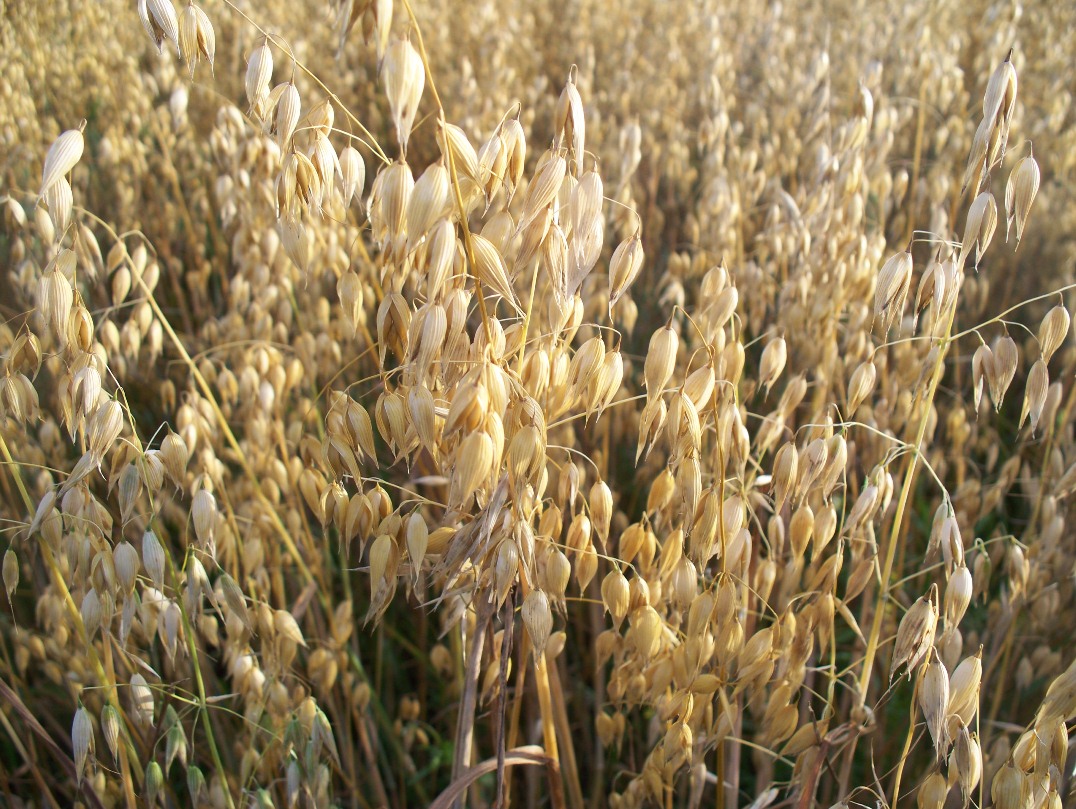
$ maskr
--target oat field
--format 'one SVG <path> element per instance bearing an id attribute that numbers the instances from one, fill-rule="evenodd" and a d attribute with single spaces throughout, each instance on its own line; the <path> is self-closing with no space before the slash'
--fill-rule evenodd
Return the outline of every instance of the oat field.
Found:
<path id="1" fill-rule="evenodd" d="M 0 1 L 0 806 L 108 808 L 761 809 L 1059 809 L 1076 805 L 1076 509 L 1076 348 L 1069 307 L 1076 297 L 1076 6 L 1039 0 L 758 0 L 563 0 L 53 0 Z"/>

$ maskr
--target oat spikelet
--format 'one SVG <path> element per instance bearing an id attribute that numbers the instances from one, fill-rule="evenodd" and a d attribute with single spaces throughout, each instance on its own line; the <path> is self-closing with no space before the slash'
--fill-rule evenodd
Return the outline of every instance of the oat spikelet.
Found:
<path id="1" fill-rule="evenodd" d="M 949 745 L 948 732 L 946 728 L 946 720 L 949 701 L 949 676 L 936 651 L 932 646 L 928 652 L 928 659 L 918 693 L 919 703 L 939 759 L 943 758 Z"/>
<path id="2" fill-rule="evenodd" d="M 1034 434 L 1045 405 L 1049 386 L 1049 373 L 1046 364 L 1043 359 L 1038 359 L 1029 371 L 1025 388 L 1025 393 L 1019 421 L 1019 427 L 1023 427 L 1024 422 L 1030 417 L 1031 429 Z"/>
<path id="3" fill-rule="evenodd" d="M 958 265 L 962 268 L 974 245 L 974 265 L 977 269 L 981 257 L 989 245 L 996 227 L 998 216 L 996 200 L 989 191 L 982 191 L 973 201 L 968 211 Z"/>
<path id="4" fill-rule="evenodd" d="M 1068 335 L 1071 322 L 1071 317 L 1066 307 L 1062 304 L 1058 304 L 1049 310 L 1041 322 L 1038 332 L 1038 339 L 1042 355 L 1042 361 L 1047 364 Z"/>
<path id="5" fill-rule="evenodd" d="M 933 645 L 938 617 L 937 600 L 937 585 L 932 583 L 929 595 L 922 596 L 912 605 L 901 620 L 895 641 L 889 679 L 892 680 L 898 668 L 906 664 L 909 672 L 913 671 Z"/>
<path id="6" fill-rule="evenodd" d="M 1006 186 L 1005 197 L 1006 219 L 1006 240 L 1008 240 L 1009 232 L 1014 222 L 1016 226 L 1015 234 L 1016 246 L 1019 246 L 1030 210 L 1038 191 L 1040 183 L 1040 172 L 1038 164 L 1032 154 L 1019 161 L 1010 173 Z"/>
<path id="7" fill-rule="evenodd" d="M 906 251 L 894 255 L 887 260 L 879 271 L 876 288 L 874 314 L 876 320 L 880 319 L 883 333 L 888 332 L 893 325 L 900 322 L 910 286 L 913 264 L 911 253 Z"/>
<path id="8" fill-rule="evenodd" d="M 192 80 L 199 60 L 203 59 L 209 64 L 211 72 L 213 71 L 216 47 L 215 33 L 212 23 L 203 10 L 192 2 L 188 2 L 180 16 L 178 29 L 180 54 L 187 66 Z"/>
<path id="9" fill-rule="evenodd" d="M 425 72 L 421 56 L 408 39 L 397 39 L 389 45 L 381 68 L 384 85 L 402 155 L 406 155 L 407 145 L 425 84 Z"/>
<path id="10" fill-rule="evenodd" d="M 41 184 L 38 196 L 42 200 L 46 192 L 50 190 L 53 185 L 70 172 L 82 157 L 85 143 L 83 134 L 87 122 L 83 119 L 78 128 L 65 131 L 51 145 L 46 155 L 42 172 Z"/>
<path id="11" fill-rule="evenodd" d="M 94 748 L 94 737 L 92 723 L 89 713 L 84 706 L 80 703 L 73 720 L 71 735 L 76 775 L 79 785 L 84 777 L 87 761 Z"/>
<path id="12" fill-rule="evenodd" d="M 245 77 L 245 90 L 250 113 L 260 118 L 265 114 L 265 103 L 269 94 L 269 86 L 272 79 L 273 69 L 273 57 L 267 38 L 259 46 L 254 49 L 248 59 Z"/>
<path id="13" fill-rule="evenodd" d="M 180 52 L 179 35 L 179 25 L 175 9 L 170 0 L 138 0 L 137 9 L 143 25 L 159 52 L 163 52 L 163 44 L 165 40 L 172 42 L 178 53 Z"/>

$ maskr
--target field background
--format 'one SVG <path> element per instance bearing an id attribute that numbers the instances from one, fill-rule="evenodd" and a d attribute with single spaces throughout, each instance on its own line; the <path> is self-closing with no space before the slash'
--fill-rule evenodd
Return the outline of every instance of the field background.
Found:
<path id="1" fill-rule="evenodd" d="M 0 2 L 0 551 L 0 805 L 19 806 L 692 807 L 1062 807 L 1076 804 L 1068 734 L 1076 709 L 1072 491 L 1076 491 L 1075 356 L 1068 306 L 1076 280 L 1076 6 L 1043 2 L 592 2 L 204 2 L 147 2 L 148 32 L 131 1 Z"/>

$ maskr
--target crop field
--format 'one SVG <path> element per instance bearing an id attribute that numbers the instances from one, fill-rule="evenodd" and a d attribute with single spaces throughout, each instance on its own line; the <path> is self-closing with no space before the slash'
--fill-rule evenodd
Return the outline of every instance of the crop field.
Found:
<path id="1" fill-rule="evenodd" d="M 449 0 L 0 0 L 0 807 L 33 808 L 432 809 L 1063 809 L 1076 801 L 1076 337 L 1076 5 L 1042 0 L 695 0 Z"/>

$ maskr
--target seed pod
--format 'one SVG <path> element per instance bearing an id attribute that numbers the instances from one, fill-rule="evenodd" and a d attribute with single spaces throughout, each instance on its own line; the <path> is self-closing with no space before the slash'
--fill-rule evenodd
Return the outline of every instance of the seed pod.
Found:
<path id="1" fill-rule="evenodd" d="M 494 582 L 494 591 L 496 595 L 496 601 L 499 605 L 503 603 L 516 580 L 518 575 L 519 552 L 516 543 L 510 539 L 504 539 L 498 544 L 493 566 Z"/>
<path id="2" fill-rule="evenodd" d="M 601 600 L 607 612 L 612 615 L 613 625 L 619 632 L 621 623 L 627 614 L 629 602 L 629 587 L 623 573 L 615 567 L 607 573 L 605 579 L 601 580 Z"/>
<path id="3" fill-rule="evenodd" d="M 300 646 L 305 647 L 307 646 L 302 632 L 294 616 L 286 610 L 279 609 L 274 611 L 273 618 L 274 629 L 277 635 L 285 638 Z"/>
<path id="4" fill-rule="evenodd" d="M 1071 317 L 1064 305 L 1058 304 L 1049 310 L 1040 324 L 1038 335 L 1038 339 L 1042 353 L 1042 361 L 1048 364 L 1052 356 L 1061 345 L 1068 334 L 1071 323 Z"/>
<path id="5" fill-rule="evenodd" d="M 87 639 L 91 642 L 102 622 L 102 610 L 101 601 L 95 588 L 91 587 L 85 594 L 81 603 L 80 612 Z"/>
<path id="6" fill-rule="evenodd" d="M 392 558 L 395 553 L 395 544 L 392 536 L 385 534 L 380 534 L 371 545 L 369 553 L 369 571 L 371 583 L 371 593 L 376 595 L 387 582 L 390 577 L 394 576 Z"/>
<path id="7" fill-rule="evenodd" d="M 130 695 L 132 716 L 138 724 L 145 728 L 151 727 L 153 723 L 154 701 L 152 692 L 143 676 L 139 672 L 131 676 L 129 689 Z"/>
<path id="8" fill-rule="evenodd" d="M 72 221 L 73 199 L 71 186 L 66 177 L 60 176 L 45 189 L 42 195 L 42 201 L 47 209 L 54 226 L 56 237 L 62 239 L 66 233 Z"/>
<path id="9" fill-rule="evenodd" d="M 993 362 L 986 370 L 986 376 L 990 391 L 990 396 L 995 406 L 995 410 L 1000 410 L 1003 398 L 1015 375 L 1017 369 L 1019 353 L 1014 340 L 1006 334 L 995 341 L 992 351 Z"/>
<path id="10" fill-rule="evenodd" d="M 118 747 L 120 735 L 120 717 L 119 712 L 113 704 L 110 702 L 105 704 L 101 711 L 100 724 L 102 732 L 109 750 L 114 760 L 118 763 Z"/>
<path id="11" fill-rule="evenodd" d="M 767 344 L 761 355 L 759 371 L 759 384 L 767 394 L 783 371 L 787 360 L 787 344 L 783 337 L 778 336 Z"/>
<path id="12" fill-rule="evenodd" d="M 194 496 L 191 509 L 192 521 L 194 525 L 196 536 L 199 542 L 204 545 L 212 540 L 218 512 L 216 499 L 212 493 L 203 487 Z"/>
<path id="13" fill-rule="evenodd" d="M 1028 374 L 1019 424 L 1021 428 L 1030 415 L 1032 434 L 1036 430 L 1045 405 L 1049 386 L 1049 376 L 1046 364 L 1041 358 L 1033 365 Z"/>
<path id="14" fill-rule="evenodd" d="M 852 418 L 859 407 L 873 391 L 877 376 L 877 370 L 872 357 L 858 366 L 857 366 L 850 379 L 847 392 L 848 406 L 847 416 Z"/>
<path id="15" fill-rule="evenodd" d="M 152 807 L 156 806 L 158 797 L 159 797 L 164 787 L 164 774 L 160 765 L 156 760 L 152 760 L 146 765 L 143 783 L 143 789 L 145 792 L 147 806 Z"/>
<path id="16" fill-rule="evenodd" d="M 38 286 L 38 307 L 46 323 L 61 341 L 61 345 L 66 342 L 67 332 L 67 327 L 74 300 L 74 294 L 71 283 L 63 275 L 59 270 L 55 268 L 43 274 Z"/>
<path id="17" fill-rule="evenodd" d="M 993 373 L 994 358 L 990 347 L 984 343 L 979 346 L 973 354 L 972 363 L 973 401 L 974 407 L 977 413 L 980 404 L 985 382 Z"/>
<path id="18" fill-rule="evenodd" d="M 560 148 L 564 141 L 570 141 L 575 160 L 576 177 L 582 176 L 585 138 L 585 125 L 582 101 L 574 80 L 574 66 L 556 104 L 554 115 L 554 130 L 556 134 L 553 148 Z"/>
<path id="19" fill-rule="evenodd" d="M 567 168 L 564 158 L 559 154 L 547 152 L 543 157 L 527 190 L 520 219 L 519 231 L 523 231 L 534 223 L 539 225 L 555 201 L 563 183 Z M 522 263 L 517 256 L 517 264 Z"/>
<path id="20" fill-rule="evenodd" d="M 607 483 L 602 480 L 598 480 L 592 486 L 588 497 L 591 513 L 591 520 L 603 548 L 605 547 L 608 541 L 613 509 L 612 493 Z"/>
<path id="21" fill-rule="evenodd" d="M 679 339 L 670 322 L 653 333 L 644 364 L 644 374 L 647 391 L 648 403 L 661 395 L 667 382 L 671 376 L 675 365 Z"/>
<path id="22" fill-rule="evenodd" d="M 630 638 L 637 652 L 645 661 L 649 661 L 657 652 L 660 646 L 661 636 L 663 625 L 660 617 L 652 606 L 646 605 L 635 608 L 630 619 Z"/>
<path id="23" fill-rule="evenodd" d="M 360 199 L 364 191 L 366 172 L 365 164 L 359 152 L 353 147 L 348 145 L 341 150 L 339 156 L 340 173 L 342 186 L 343 200 L 345 208 L 349 206 L 354 199 Z"/>
<path id="24" fill-rule="evenodd" d="M 1039 167 L 1033 156 L 1031 155 L 1020 160 L 1010 173 L 1005 191 L 1006 225 L 1006 240 L 1008 240 L 1009 231 L 1014 221 L 1016 225 L 1015 244 L 1019 246 L 1028 215 L 1040 185 L 1040 174 Z"/>
<path id="25" fill-rule="evenodd" d="M 938 757 L 942 758 L 949 745 L 948 732 L 946 728 L 946 719 L 949 700 L 949 676 L 935 650 L 931 647 L 925 671 L 918 692 L 919 702 Z"/>
<path id="26" fill-rule="evenodd" d="M 544 653 L 546 643 L 552 631 L 553 620 L 548 595 L 541 590 L 535 589 L 529 593 L 523 603 L 521 611 L 522 619 L 528 633 L 536 657 L 541 657 Z"/>
<path id="27" fill-rule="evenodd" d="M 143 25 L 160 53 L 163 49 L 163 42 L 167 39 L 174 45 L 179 53 L 179 32 L 178 21 L 175 10 L 170 0 L 138 0 L 138 12 Z"/>
<path id="28" fill-rule="evenodd" d="M 387 48 L 381 70 L 385 89 L 402 154 L 406 154 L 407 145 L 425 83 L 425 71 L 421 56 L 408 39 L 397 39 Z"/>
<path id="29" fill-rule="evenodd" d="M 955 736 L 953 751 L 950 756 L 949 762 L 950 778 L 955 771 L 957 782 L 960 786 L 964 809 L 969 805 L 974 790 L 977 786 L 982 776 L 982 753 L 976 735 L 969 732 L 966 726 L 961 724 Z"/>
<path id="30" fill-rule="evenodd" d="M 522 126 L 516 118 L 508 118 L 500 125 L 500 137 L 505 157 L 505 165 L 504 182 L 507 193 L 507 204 L 511 205 L 515 192 L 523 175 L 526 156 L 526 142 L 525 133 Z"/>
<path id="31" fill-rule="evenodd" d="M 944 612 L 945 623 L 947 627 L 955 627 L 959 625 L 969 605 L 973 591 L 973 581 L 971 573 L 965 564 L 961 563 L 954 570 L 946 586 Z"/>
<path id="32" fill-rule="evenodd" d="M 1032 809 L 1033 799 L 1030 782 L 1027 776 L 1014 766 L 1013 762 L 1010 758 L 997 772 L 991 784 L 991 796 L 994 806 L 998 809 Z"/>
<path id="33" fill-rule="evenodd" d="M 562 604 L 563 600 L 571 575 L 571 564 L 565 554 L 558 549 L 554 548 L 547 555 L 542 573 L 543 579 L 543 588 L 558 604 Z"/>
<path id="34" fill-rule="evenodd" d="M 476 277 L 492 291 L 499 295 L 514 308 L 518 306 L 504 259 L 491 242 L 478 234 L 472 234 L 471 239 L 472 251 L 475 263 L 472 269 Z"/>
<path id="35" fill-rule="evenodd" d="M 935 635 L 938 615 L 937 610 L 937 584 L 932 584 L 928 595 L 920 597 L 905 614 L 899 625 L 894 648 L 890 674 L 890 681 L 899 667 L 906 664 L 909 672 L 913 670 L 932 647 Z"/>
<path id="36" fill-rule="evenodd" d="M 406 224 L 407 240 L 407 249 L 409 253 L 414 250 L 434 224 L 448 214 L 452 207 L 451 196 L 451 185 L 448 171 L 442 162 L 438 161 L 427 168 L 416 182 L 408 204 Z"/>
<path id="37" fill-rule="evenodd" d="M 588 542 L 582 549 L 577 552 L 574 570 L 579 592 L 583 594 L 596 574 L 598 567 L 598 557 L 597 552 L 592 542 Z"/>
<path id="38" fill-rule="evenodd" d="M 77 782 L 80 784 L 84 774 L 87 760 L 94 747 L 94 737 L 92 723 L 88 710 L 80 703 L 73 720 L 71 735 Z"/>
<path id="39" fill-rule="evenodd" d="M 787 441 L 778 451 L 773 461 L 773 478 L 774 512 L 780 513 L 797 480 L 798 453 L 794 444 Z"/>
<path id="40" fill-rule="evenodd" d="M 1010 54 L 994 71 L 989 80 L 984 97 L 983 108 L 984 120 L 995 123 L 1004 121 L 1012 115 L 1012 108 L 1015 103 L 1017 88 L 1017 76 Z"/>
<path id="41" fill-rule="evenodd" d="M 894 255 L 887 260 L 879 271 L 876 287 L 874 313 L 875 319 L 881 318 L 882 332 L 888 332 L 892 325 L 900 322 L 909 290 L 913 267 L 913 260 L 910 252 L 905 251 Z"/>
<path id="42" fill-rule="evenodd" d="M 949 714 L 959 717 L 965 726 L 970 726 L 978 709 L 980 685 L 982 674 L 982 647 L 975 655 L 964 659 L 954 670 L 950 678 L 950 691 Z"/>
<path id="43" fill-rule="evenodd" d="M 273 68 L 273 56 L 266 38 L 261 45 L 254 49 L 248 59 L 245 77 L 245 90 L 250 112 L 256 115 L 260 118 L 263 113 L 263 104 L 269 93 L 269 84 L 272 78 Z"/>
<path id="44" fill-rule="evenodd" d="M 425 521 L 416 509 L 409 517 L 406 523 L 406 544 L 409 558 L 411 562 L 413 578 L 417 581 L 418 575 L 425 557 L 429 542 L 429 531 Z"/>
<path id="45" fill-rule="evenodd" d="M 637 233 L 619 244 L 610 260 L 609 269 L 609 314 L 612 319 L 612 310 L 625 294 L 638 277 L 641 271 L 644 259 L 644 252 L 640 235 Z"/>
<path id="46" fill-rule="evenodd" d="M 192 2 L 186 6 L 179 20 L 179 49 L 181 56 L 186 63 L 192 79 L 199 59 L 204 58 L 209 64 L 212 73 L 215 54 L 215 35 L 212 23 L 204 11 Z"/>
<path id="47" fill-rule="evenodd" d="M 465 506 L 471 495 L 483 485 L 493 470 L 494 450 L 493 442 L 490 436 L 483 432 L 473 432 L 461 442 L 456 454 L 456 463 L 453 470 L 450 501 L 461 508 Z"/>
<path id="48" fill-rule="evenodd" d="M 165 552 L 155 533 L 151 530 L 146 530 L 143 536 L 142 549 L 142 563 L 158 591 L 163 589 L 165 562 Z"/>
<path id="49" fill-rule="evenodd" d="M 918 809 L 942 809 L 948 793 L 948 787 L 945 777 L 939 772 L 935 771 L 925 779 L 918 789 L 916 798 Z"/>
<path id="50" fill-rule="evenodd" d="M 19 583 L 19 564 L 18 559 L 14 551 L 9 547 L 4 553 L 2 569 L 2 574 L 7 600 L 11 603 L 13 594 Z"/>
<path id="51" fill-rule="evenodd" d="M 989 245 L 996 227 L 998 218 L 996 201 L 990 191 L 982 191 L 973 201 L 968 212 L 958 266 L 963 267 L 972 247 L 975 247 L 974 267 L 977 266 L 982 255 Z"/>

